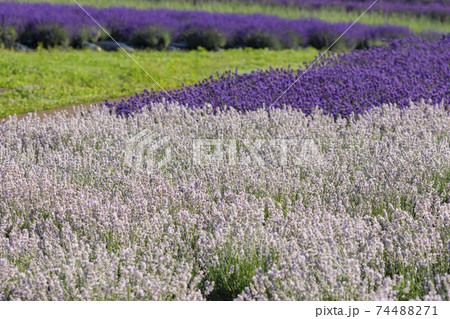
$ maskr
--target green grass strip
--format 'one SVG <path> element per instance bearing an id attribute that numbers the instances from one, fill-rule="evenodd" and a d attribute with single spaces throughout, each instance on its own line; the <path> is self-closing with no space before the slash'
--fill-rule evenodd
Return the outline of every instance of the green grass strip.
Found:
<path id="1" fill-rule="evenodd" d="M 104 99 L 127 96 L 157 86 L 128 56 L 121 52 L 96 52 L 85 50 L 43 50 L 31 52 L 17 52 L 6 50 L 0 50 L 1 57 L 0 64 L 0 117 L 20 113 L 54 108 L 60 106 L 100 101 Z M 133 53 L 133 57 L 166 89 L 179 88 L 182 83 L 193 84 L 217 72 L 239 68 L 239 73 L 244 73 L 259 68 L 296 66 L 307 61 L 312 61 L 318 53 L 316 49 L 308 48 L 301 50 L 288 50 L 278 51 L 247 49 L 237 49 L 214 52 L 209 52 L 202 50 L 186 52 L 176 52 L 142 51 Z"/>

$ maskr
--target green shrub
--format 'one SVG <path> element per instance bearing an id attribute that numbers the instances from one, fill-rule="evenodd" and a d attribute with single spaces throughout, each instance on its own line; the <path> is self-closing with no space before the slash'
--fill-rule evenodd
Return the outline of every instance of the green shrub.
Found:
<path id="1" fill-rule="evenodd" d="M 324 31 L 325 32 L 313 32 L 308 38 L 307 44 L 319 50 L 324 49 L 330 48 L 332 50 L 339 51 L 357 48 L 357 47 L 361 49 L 366 48 L 368 45 L 367 41 L 363 40 L 359 41 L 354 39 L 341 38 L 339 41 L 335 42 L 338 37 L 338 35 L 332 32 L 328 32 Z"/>
<path id="2" fill-rule="evenodd" d="M 101 36 L 101 30 L 94 28 L 83 28 L 73 35 L 71 40 L 70 45 L 75 48 L 81 48 L 83 47 L 83 43 L 90 42 L 94 43 L 98 42 Z"/>
<path id="3" fill-rule="evenodd" d="M 124 34 L 119 28 L 115 27 L 112 27 L 108 30 L 107 30 L 110 36 L 115 40 L 119 42 L 124 42 L 129 40 L 127 35 Z M 102 34 L 101 40 L 104 41 L 111 41 L 111 38 L 106 34 Z"/>
<path id="4" fill-rule="evenodd" d="M 309 36 L 308 40 L 308 44 L 313 47 L 320 50 L 320 49 L 327 48 L 333 43 L 333 36 L 330 34 L 323 32 L 314 32 Z"/>
<path id="5" fill-rule="evenodd" d="M 245 247 L 243 256 L 234 251 L 230 244 L 217 253 L 218 259 L 217 264 L 209 266 L 206 271 L 204 279 L 199 288 L 205 293 L 206 287 L 206 282 L 210 283 L 214 282 L 214 288 L 207 296 L 207 300 L 214 301 L 230 301 L 236 298 L 245 288 L 249 286 L 256 271 L 260 268 L 265 272 L 267 272 L 271 264 L 276 261 L 275 255 L 272 256 L 264 254 L 254 248 Z"/>
<path id="6" fill-rule="evenodd" d="M 0 30 L 0 43 L 7 48 L 11 48 L 15 45 L 14 44 L 18 38 L 18 34 L 16 30 L 13 26 L 8 26 L 4 28 L 2 27 Z"/>
<path id="7" fill-rule="evenodd" d="M 365 39 L 362 39 L 356 46 L 355 48 L 360 50 L 361 49 L 365 49 L 369 48 L 370 45 L 369 40 Z"/>
<path id="8" fill-rule="evenodd" d="M 208 50 L 216 50 L 222 48 L 226 45 L 227 41 L 226 37 L 218 31 L 214 29 L 210 30 L 206 30 L 197 28 L 192 28 L 182 33 L 179 40 L 186 42 L 188 49 L 196 49 L 202 47 Z"/>
<path id="9" fill-rule="evenodd" d="M 94 43 L 98 42 L 104 33 L 101 29 L 94 28 L 90 28 L 88 32 L 88 41 Z"/>
<path id="10" fill-rule="evenodd" d="M 69 39 L 68 34 L 66 29 L 60 25 L 56 24 L 51 24 L 47 25 L 37 25 L 37 43 L 42 43 L 45 48 L 50 48 L 58 46 L 66 47 L 69 43 Z"/>
<path id="11" fill-rule="evenodd" d="M 307 40 L 297 33 L 293 32 L 291 32 L 286 35 L 286 40 L 288 41 L 283 41 L 282 43 L 283 49 L 295 49 L 307 45 Z"/>
<path id="12" fill-rule="evenodd" d="M 139 48 L 153 48 L 161 50 L 167 48 L 171 41 L 171 36 L 169 32 L 158 27 L 154 26 L 149 26 L 149 27 L 142 29 L 137 30 L 132 34 L 131 41 L 133 45 Z"/>
<path id="13" fill-rule="evenodd" d="M 111 35 L 111 33 L 112 33 L 110 29 L 106 28 L 104 28 L 106 32 L 105 33 L 102 29 L 99 36 L 98 41 L 110 41 L 111 39 L 109 35 Z"/>
<path id="14" fill-rule="evenodd" d="M 245 46 L 246 46 L 258 49 L 263 48 L 280 49 L 281 45 L 278 39 L 274 36 L 267 33 L 257 32 L 255 32 L 250 34 L 245 37 L 244 42 Z"/>
<path id="15" fill-rule="evenodd" d="M 74 34 L 71 40 L 70 45 L 75 48 L 81 48 L 83 47 L 83 43 L 88 42 L 88 32 L 86 29 L 82 29 L 75 34 Z"/>
<path id="16" fill-rule="evenodd" d="M 20 36 L 20 41 L 26 44 L 31 47 L 35 48 L 39 45 L 41 45 L 45 48 L 50 48 L 58 46 L 66 47 L 70 42 L 70 40 L 66 29 L 62 26 L 58 24 L 41 24 L 34 26 L 28 26 Z"/>

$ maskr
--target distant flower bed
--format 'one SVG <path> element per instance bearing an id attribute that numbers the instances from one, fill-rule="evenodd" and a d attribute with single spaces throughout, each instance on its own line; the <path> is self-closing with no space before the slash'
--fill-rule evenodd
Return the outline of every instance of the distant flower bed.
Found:
<path id="1" fill-rule="evenodd" d="M 375 106 L 380 106 L 385 103 L 395 103 L 402 107 L 407 107 L 411 101 L 419 102 L 423 99 L 429 99 L 439 104 L 443 99 L 450 100 L 450 89 L 448 80 L 450 76 L 450 36 L 443 36 L 438 40 L 427 40 L 410 38 L 393 41 L 388 45 L 327 57 L 312 67 L 303 75 L 304 69 L 296 70 L 277 69 L 253 71 L 249 74 L 239 74 L 228 71 L 217 78 L 212 77 L 197 84 L 170 91 L 170 97 L 163 92 L 144 92 L 121 102 L 107 105 L 115 110 L 117 114 L 126 115 L 149 107 L 153 103 L 168 101 L 175 101 L 193 108 L 201 108 L 208 104 L 214 109 L 234 108 L 240 111 L 247 111 L 263 107 L 281 108 L 285 105 L 302 110 L 307 114 L 317 106 L 329 114 L 347 116 L 352 113 L 360 114 Z M 282 93 L 290 87 L 283 96 Z M 289 87 L 298 79 L 295 84 Z"/>
<path id="2" fill-rule="evenodd" d="M 412 15 L 423 15 L 443 21 L 447 20 L 450 15 L 450 3 L 446 0 L 378 0 L 376 4 L 370 10 L 389 14 L 392 13 L 404 13 Z M 276 6 L 294 6 L 306 9 L 317 9 L 331 7 L 337 7 L 349 11 L 365 11 L 375 0 L 239 0 L 240 3 L 251 4 L 264 4 Z M 199 0 L 196 2 L 237 2 L 232 0 Z"/>
<path id="3" fill-rule="evenodd" d="M 200 46 L 212 51 L 221 48 L 244 47 L 282 49 L 309 46 L 320 48 L 328 47 L 349 27 L 350 23 L 331 23 L 314 19 L 292 20 L 256 14 L 247 15 L 159 9 L 139 10 L 131 8 L 108 8 L 98 9 L 86 7 L 87 11 L 118 41 L 124 42 L 135 47 L 163 49 L 167 48 L 171 43 L 187 49 L 195 49 Z M 44 47 L 63 46 L 82 47 L 84 43 L 105 39 L 105 35 L 88 15 L 75 5 L 23 4 L 5 2 L 0 4 L 0 42 L 7 47 L 12 47 L 17 41 L 35 48 L 40 42 Z M 411 35 L 411 31 L 404 27 L 386 25 L 382 26 L 371 26 L 359 24 L 352 27 L 337 44 L 345 48 L 363 48 L 384 38 L 398 38 Z"/>

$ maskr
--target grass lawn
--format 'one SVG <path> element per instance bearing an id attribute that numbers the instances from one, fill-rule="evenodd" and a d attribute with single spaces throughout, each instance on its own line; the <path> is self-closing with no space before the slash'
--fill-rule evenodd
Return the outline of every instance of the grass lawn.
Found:
<path id="1" fill-rule="evenodd" d="M 167 8 L 181 10 L 197 10 L 221 12 L 244 13 L 259 13 L 275 15 L 288 18 L 313 17 L 331 22 L 354 21 L 361 14 L 356 11 L 352 12 L 348 12 L 344 9 L 338 8 L 325 8 L 313 10 L 307 10 L 292 6 L 285 6 L 261 4 L 244 4 L 237 2 L 232 3 L 208 2 L 200 2 L 194 5 L 193 1 L 179 0 L 105 0 L 76 0 L 82 5 L 87 5 L 96 7 L 125 6 L 141 8 Z M 395 13 L 387 14 L 375 11 L 376 5 L 372 10 L 366 13 L 360 20 L 361 23 L 372 25 L 389 24 L 406 26 L 416 32 L 431 30 L 442 32 L 448 32 L 450 29 L 450 21 L 444 22 L 423 16 L 419 17 L 410 14 L 402 13 Z M 75 4 L 74 0 L 20 0 L 20 2 L 45 2 Z"/>
<path id="2" fill-rule="evenodd" d="M 108 98 L 127 96 L 157 86 L 128 56 L 121 52 L 96 52 L 80 50 L 45 50 L 26 53 L 2 50 L 0 64 L 0 118 L 12 114 L 55 108 L 54 107 L 99 101 Z M 303 50 L 269 51 L 271 50 L 238 49 L 215 52 L 202 51 L 176 52 L 143 51 L 133 53 L 133 57 L 166 89 L 180 87 L 182 83 L 193 84 L 219 71 L 239 68 L 239 73 L 244 73 L 259 68 L 296 66 L 312 59 L 319 54 L 316 49 L 308 48 Z"/>

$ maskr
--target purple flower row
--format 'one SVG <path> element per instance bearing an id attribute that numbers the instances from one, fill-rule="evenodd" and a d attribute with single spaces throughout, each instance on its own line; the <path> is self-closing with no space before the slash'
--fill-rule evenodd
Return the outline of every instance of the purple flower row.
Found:
<path id="1" fill-rule="evenodd" d="M 248 46 L 252 47 L 291 48 L 311 45 L 318 48 L 327 47 L 348 28 L 349 23 L 331 23 L 314 19 L 289 20 L 273 16 L 254 14 L 250 15 L 215 13 L 192 11 L 181 11 L 161 9 L 138 10 L 131 8 L 107 8 L 99 9 L 86 7 L 87 11 L 119 41 L 128 42 L 139 37 L 145 43 L 153 41 L 155 46 L 164 46 L 162 42 L 175 42 L 182 43 L 189 48 L 203 46 L 209 49 L 216 49 L 220 47 L 231 47 Z M 61 26 L 71 42 L 77 42 L 88 31 L 99 34 L 99 29 L 91 18 L 77 6 L 44 4 L 21 4 L 5 2 L 0 4 L 0 28 L 5 29 L 12 27 L 17 31 L 19 40 L 24 42 L 37 38 L 46 40 L 54 34 L 61 35 L 61 31 L 50 26 Z M 396 26 L 371 26 L 359 24 L 349 30 L 339 43 L 347 48 L 364 47 L 369 43 L 384 38 L 398 38 L 412 35 L 408 28 Z M 43 29 L 48 33 L 39 37 Z M 138 33 L 143 30 L 149 30 L 147 34 Z M 156 38 L 152 40 L 147 37 Z"/>
<path id="2" fill-rule="evenodd" d="M 352 113 L 362 113 L 375 106 L 380 106 L 385 103 L 396 103 L 401 107 L 407 107 L 411 100 L 419 103 L 421 99 L 429 99 L 437 103 L 450 98 L 450 87 L 448 79 L 450 78 L 450 36 L 447 35 L 438 40 L 426 40 L 414 38 L 395 40 L 387 45 L 343 54 L 333 54 L 320 60 L 317 64 L 305 65 L 306 69 L 276 69 L 252 71 L 248 74 L 239 74 L 228 71 L 216 78 L 212 76 L 197 84 L 169 91 L 170 97 L 163 92 L 147 91 L 117 103 L 105 103 L 109 107 L 114 108 L 117 114 L 126 115 L 147 108 L 153 103 L 167 101 L 175 101 L 193 108 L 201 108 L 210 103 L 214 109 L 223 109 L 234 108 L 240 111 L 247 111 L 262 107 L 279 108 L 288 105 L 301 110 L 308 114 L 316 106 L 331 114 L 346 116 Z"/>
<path id="3" fill-rule="evenodd" d="M 434 19 L 447 20 L 450 15 L 450 5 L 448 1 L 444 0 L 378 0 L 376 4 L 371 8 L 371 11 L 390 13 L 404 13 L 429 16 Z M 365 11 L 375 0 L 240 0 L 239 3 L 244 3 L 255 4 L 260 3 L 277 6 L 286 6 L 288 5 L 295 6 L 306 9 L 317 9 L 331 7 L 340 7 L 348 11 Z M 202 0 L 206 2 L 216 1 L 221 2 L 235 2 L 232 0 Z"/>

